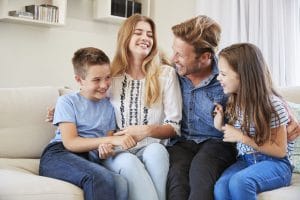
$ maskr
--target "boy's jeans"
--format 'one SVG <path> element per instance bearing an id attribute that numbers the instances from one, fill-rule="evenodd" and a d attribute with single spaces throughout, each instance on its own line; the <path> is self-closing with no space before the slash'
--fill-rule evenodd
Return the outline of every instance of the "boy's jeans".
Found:
<path id="1" fill-rule="evenodd" d="M 76 154 L 66 150 L 61 142 L 57 143 L 52 143 L 47 146 L 42 155 L 40 163 L 40 175 L 58 179 L 74 184 L 83 189 L 84 193 L 84 200 L 110 200 L 114 199 L 123 200 L 127 200 L 128 194 L 127 187 L 127 183 L 125 179 L 118 174 L 114 173 L 102 166 L 98 164 L 92 162 L 88 160 L 88 153 Z M 115 186 L 115 181 L 119 183 Z"/>
<path id="2" fill-rule="evenodd" d="M 237 162 L 225 170 L 215 185 L 214 194 L 216 200 L 225 200 L 229 199 L 236 200 L 240 199 L 251 200 L 257 199 L 257 194 L 266 191 L 271 190 L 289 185 L 291 181 L 292 171 L 290 163 L 286 157 L 282 159 L 276 158 L 259 153 L 253 153 L 249 154 L 246 154 L 242 156 L 239 156 Z"/>

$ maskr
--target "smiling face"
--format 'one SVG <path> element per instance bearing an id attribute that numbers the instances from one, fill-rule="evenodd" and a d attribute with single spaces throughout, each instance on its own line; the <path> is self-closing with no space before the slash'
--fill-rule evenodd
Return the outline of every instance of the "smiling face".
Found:
<path id="1" fill-rule="evenodd" d="M 77 75 L 75 76 L 76 80 L 81 86 L 80 94 L 88 99 L 96 101 L 105 98 L 107 95 L 107 90 L 109 89 L 111 82 L 111 73 L 109 64 L 105 64 L 101 65 L 95 65 L 89 66 L 86 74 L 85 78 L 83 78 Z"/>
<path id="2" fill-rule="evenodd" d="M 220 82 L 225 94 L 228 94 L 237 93 L 240 85 L 240 80 L 239 76 L 232 68 L 224 57 L 220 56 L 218 64 L 219 70 L 219 74 L 217 78 Z"/>
<path id="3" fill-rule="evenodd" d="M 149 23 L 144 21 L 139 21 L 136 25 L 132 34 L 129 44 L 129 49 L 131 56 L 135 57 L 139 57 L 140 59 L 144 59 L 148 56 L 152 49 L 153 45 L 153 32 L 151 27 Z"/>

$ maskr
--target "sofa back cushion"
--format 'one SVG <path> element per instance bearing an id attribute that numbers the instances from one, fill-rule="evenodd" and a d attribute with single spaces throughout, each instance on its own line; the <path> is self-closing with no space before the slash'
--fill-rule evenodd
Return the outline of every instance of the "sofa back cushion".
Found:
<path id="1" fill-rule="evenodd" d="M 24 88 L 0 88 L 0 158 L 39 158 L 44 148 L 54 136 L 54 128 L 52 124 L 45 122 L 46 108 L 50 105 L 55 105 L 55 103 L 59 94 L 57 88 L 53 87 L 28 87 Z"/>

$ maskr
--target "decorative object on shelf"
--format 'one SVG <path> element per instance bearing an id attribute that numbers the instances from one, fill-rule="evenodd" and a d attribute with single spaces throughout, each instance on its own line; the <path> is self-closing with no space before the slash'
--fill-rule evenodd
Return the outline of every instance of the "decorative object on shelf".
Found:
<path id="1" fill-rule="evenodd" d="M 30 12 L 22 11 L 12 10 L 14 11 L 9 11 L 8 14 L 9 16 L 16 17 L 24 18 L 29 19 L 33 19 L 34 17 L 32 13 Z"/>
<path id="2" fill-rule="evenodd" d="M 128 17 L 135 13 L 139 13 L 146 16 L 150 16 L 150 1 L 152 0 L 94 0 L 94 6 L 93 4 L 94 14 L 94 19 L 97 20 L 114 23 L 119 23 L 121 22 Z"/>

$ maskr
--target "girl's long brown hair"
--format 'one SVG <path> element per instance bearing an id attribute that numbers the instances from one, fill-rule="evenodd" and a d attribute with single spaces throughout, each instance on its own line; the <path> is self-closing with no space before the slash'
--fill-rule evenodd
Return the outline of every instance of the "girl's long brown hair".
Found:
<path id="1" fill-rule="evenodd" d="M 143 62 L 142 66 L 142 70 L 145 75 L 146 85 L 145 84 L 146 89 L 145 96 L 145 105 L 150 106 L 153 104 L 159 99 L 160 95 L 160 88 L 158 79 L 160 71 L 160 65 L 157 44 L 157 40 L 155 24 L 151 18 L 137 14 L 135 14 L 125 20 L 120 29 L 119 29 L 117 41 L 117 47 L 116 52 L 111 65 L 112 67 L 112 76 L 116 76 L 121 75 L 126 72 L 129 67 L 129 43 L 132 35 L 134 31 L 135 27 L 138 22 L 143 21 L 149 23 L 151 27 L 153 35 L 153 45 L 151 51 L 148 55 Z"/>
<path id="2" fill-rule="evenodd" d="M 275 114 L 275 123 L 278 123 L 279 117 L 272 105 L 270 97 L 274 95 L 278 96 L 276 91 L 274 90 L 270 73 L 262 54 L 258 47 L 249 43 L 242 43 L 238 44 L 235 44 L 224 49 L 219 53 L 219 57 L 224 58 L 232 68 L 239 76 L 240 80 L 240 86 L 236 94 L 231 94 L 229 97 L 225 113 L 229 118 L 229 123 L 233 123 L 238 117 L 240 111 L 243 115 L 241 126 L 242 131 L 247 133 L 249 137 L 252 137 L 257 145 L 262 145 L 267 141 L 272 140 L 270 124 L 272 119 L 272 114 Z M 255 131 L 255 136 L 250 135 L 250 124 L 254 125 Z"/>

